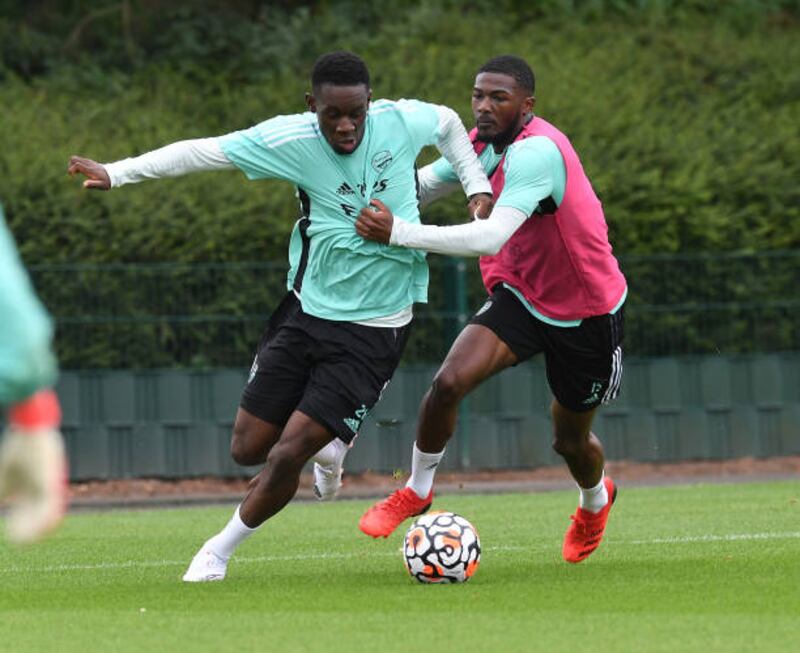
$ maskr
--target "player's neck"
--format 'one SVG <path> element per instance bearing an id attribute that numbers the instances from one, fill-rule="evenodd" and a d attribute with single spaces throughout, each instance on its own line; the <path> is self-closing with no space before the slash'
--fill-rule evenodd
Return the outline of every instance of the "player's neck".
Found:
<path id="1" fill-rule="evenodd" d="M 504 152 L 510 144 L 516 141 L 517 138 L 522 131 L 530 122 L 534 117 L 532 113 L 524 115 L 521 123 L 516 125 L 505 133 L 498 136 L 492 143 L 492 145 L 496 154 L 500 154 Z"/>

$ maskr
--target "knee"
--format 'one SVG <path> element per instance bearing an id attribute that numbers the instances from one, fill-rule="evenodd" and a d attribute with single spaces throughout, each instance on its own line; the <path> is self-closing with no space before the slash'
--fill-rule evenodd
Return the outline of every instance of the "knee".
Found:
<path id="1" fill-rule="evenodd" d="M 592 423 L 595 410 L 580 412 L 570 411 L 554 400 L 551 410 L 553 421 L 553 435 L 552 448 L 563 457 L 583 456 L 591 446 L 593 437 L 591 430 Z"/>
<path id="2" fill-rule="evenodd" d="M 308 459 L 298 453 L 289 445 L 279 442 L 270 451 L 266 458 L 266 464 L 265 471 L 269 477 L 282 478 L 299 475 Z"/>
<path id="3" fill-rule="evenodd" d="M 552 442 L 552 447 L 555 452 L 561 456 L 564 457 L 574 456 L 579 450 L 578 442 L 570 438 L 559 437 L 559 433 L 555 433 Z"/>
<path id="4" fill-rule="evenodd" d="M 248 466 L 260 464 L 265 461 L 267 453 L 261 445 L 260 438 L 255 437 L 253 433 L 248 429 L 238 424 L 234 425 L 231 441 L 231 455 L 234 461 L 239 465 Z"/>
<path id="5" fill-rule="evenodd" d="M 552 446 L 555 451 L 563 457 L 568 457 L 583 456 L 591 449 L 599 445 L 593 433 L 589 430 L 573 428 L 555 428 L 553 437 Z"/>
<path id="6" fill-rule="evenodd" d="M 585 439 L 581 433 L 572 429 L 566 428 L 562 425 L 554 425 L 553 433 L 552 446 L 553 450 L 562 457 L 569 457 L 579 454 L 584 445 Z"/>
<path id="7" fill-rule="evenodd" d="M 467 392 L 468 388 L 467 384 L 459 373 L 450 369 L 443 369 L 437 373 L 433 381 L 430 392 L 430 397 L 433 401 L 444 404 L 455 404 L 459 402 Z"/>
<path id="8" fill-rule="evenodd" d="M 244 466 L 250 466 L 257 465 L 264 462 L 264 456 L 247 447 L 245 443 L 233 440 L 231 444 L 231 456 L 235 463 Z"/>

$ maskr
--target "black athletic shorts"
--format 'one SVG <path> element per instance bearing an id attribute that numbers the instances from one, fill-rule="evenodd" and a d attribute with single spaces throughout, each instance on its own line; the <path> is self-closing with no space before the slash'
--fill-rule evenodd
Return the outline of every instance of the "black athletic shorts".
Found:
<path id="1" fill-rule="evenodd" d="M 613 400 L 618 395 L 622 374 L 622 348 L 624 312 L 622 307 L 615 313 L 583 319 L 579 325 L 574 327 L 553 326 L 535 317 L 509 289 L 498 284 L 487 302 L 471 319 L 471 323 L 482 325 L 492 330 L 511 350 L 521 362 L 539 353 L 544 353 L 547 377 L 551 389 L 558 402 L 572 411 L 583 412 Z"/>
<path id="2" fill-rule="evenodd" d="M 350 442 L 358 431 L 365 416 L 377 402 L 396 369 L 410 332 L 410 325 L 396 328 L 380 328 L 318 318 L 305 313 L 293 292 L 289 292 L 270 318 L 262 338 L 242 396 L 241 407 L 257 417 L 273 424 L 284 425 L 293 411 L 299 410 L 327 428 L 344 442 Z"/>

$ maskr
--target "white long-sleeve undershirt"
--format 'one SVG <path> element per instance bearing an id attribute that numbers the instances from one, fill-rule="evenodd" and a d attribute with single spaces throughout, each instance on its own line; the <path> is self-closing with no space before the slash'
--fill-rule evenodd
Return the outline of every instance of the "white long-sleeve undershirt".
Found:
<path id="1" fill-rule="evenodd" d="M 473 145 L 462 122 L 456 112 L 448 107 L 440 105 L 435 105 L 439 118 L 439 136 L 437 140 L 437 148 L 453 167 L 468 197 L 478 193 L 492 194 L 491 185 L 474 151 Z"/>
<path id="2" fill-rule="evenodd" d="M 179 141 L 138 156 L 103 165 L 110 178 L 112 188 L 132 183 L 138 183 L 145 180 L 181 176 L 189 173 L 196 172 L 235 168 L 234 164 L 226 157 L 215 137 Z"/>
<path id="3" fill-rule="evenodd" d="M 110 178 L 112 188 L 149 179 L 183 176 L 188 173 L 235 168 L 234 164 L 226 157 L 215 137 L 179 141 L 141 155 L 111 163 L 103 164 Z M 467 133 L 458 115 L 450 108 L 436 104 L 439 121 L 437 148 L 453 167 L 461 182 L 467 196 L 479 193 L 491 193 L 491 186 L 475 154 Z"/>
<path id="4" fill-rule="evenodd" d="M 495 207 L 487 219 L 477 219 L 470 223 L 448 226 L 442 226 L 426 224 L 413 224 L 397 218 L 394 219 L 390 241 L 391 245 L 420 249 L 430 252 L 458 256 L 479 256 L 496 254 L 528 217 L 524 212 L 509 206 Z"/>
<path id="5" fill-rule="evenodd" d="M 443 180 L 435 173 L 433 164 L 429 164 L 418 171 L 419 196 L 421 208 L 424 208 L 433 202 L 448 195 L 458 189 L 460 185 L 458 182 L 452 182 Z M 487 192 L 491 193 L 491 189 Z"/>

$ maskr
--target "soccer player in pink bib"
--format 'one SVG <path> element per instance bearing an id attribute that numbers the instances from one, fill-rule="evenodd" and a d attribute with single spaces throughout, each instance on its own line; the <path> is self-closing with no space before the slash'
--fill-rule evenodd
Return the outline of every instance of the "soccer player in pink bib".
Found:
<path id="1" fill-rule="evenodd" d="M 404 519 L 423 512 L 432 504 L 434 472 L 454 431 L 460 400 L 490 376 L 543 352 L 548 380 L 552 393 L 553 447 L 564 459 L 580 490 L 579 505 L 567 530 L 563 546 L 563 559 L 577 564 L 599 547 L 617 491 L 613 480 L 604 474 L 604 447 L 590 429 L 598 408 L 618 395 L 622 372 L 623 306 L 628 288 L 611 249 L 603 209 L 567 136 L 534 113 L 534 75 L 525 60 L 509 55 L 492 58 L 478 72 L 471 97 L 476 124 L 470 135 L 482 165 L 490 177 L 495 203 L 489 218 L 453 226 L 412 224 L 393 214 L 379 201 L 361 212 L 355 229 L 366 239 L 449 255 L 480 256 L 480 267 L 489 298 L 457 338 L 422 401 L 410 477 L 405 487 L 372 507 L 361 517 L 360 530 L 373 537 L 387 537 Z M 422 205 L 455 189 L 458 183 L 448 163 L 440 160 L 419 172 Z"/>

